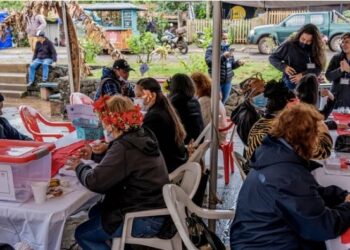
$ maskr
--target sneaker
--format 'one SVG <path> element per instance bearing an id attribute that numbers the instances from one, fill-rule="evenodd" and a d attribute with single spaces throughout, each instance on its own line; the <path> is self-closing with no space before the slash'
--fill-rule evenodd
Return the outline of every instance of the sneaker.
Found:
<path id="1" fill-rule="evenodd" d="M 28 87 L 32 86 L 34 82 L 28 82 L 27 84 L 27 88 Z"/>

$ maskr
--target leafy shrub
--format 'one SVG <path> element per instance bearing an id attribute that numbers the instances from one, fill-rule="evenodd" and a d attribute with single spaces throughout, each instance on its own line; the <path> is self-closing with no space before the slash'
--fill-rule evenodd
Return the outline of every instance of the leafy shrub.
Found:
<path id="1" fill-rule="evenodd" d="M 185 69 L 187 73 L 187 74 L 191 74 L 195 72 L 199 72 L 206 73 L 208 72 L 208 68 L 206 64 L 204 56 L 200 54 L 192 54 L 194 55 L 189 55 L 189 59 L 187 61 L 183 59 L 180 58 L 180 63 Z"/>
<path id="2" fill-rule="evenodd" d="M 95 59 L 98 54 L 101 53 L 102 49 L 102 46 L 98 44 L 97 44 L 93 41 L 90 39 L 86 38 L 82 40 L 81 45 L 84 51 L 84 56 L 87 63 L 91 63 L 95 62 Z"/>
<path id="3" fill-rule="evenodd" d="M 156 39 L 153 35 L 153 34 L 149 32 L 146 32 L 140 35 L 133 35 L 128 41 L 128 45 L 131 52 L 132 53 L 136 54 L 139 58 L 138 62 L 141 63 L 147 62 L 148 64 L 151 60 L 151 54 L 154 49 L 156 45 Z M 146 62 L 141 55 L 146 54 Z"/>

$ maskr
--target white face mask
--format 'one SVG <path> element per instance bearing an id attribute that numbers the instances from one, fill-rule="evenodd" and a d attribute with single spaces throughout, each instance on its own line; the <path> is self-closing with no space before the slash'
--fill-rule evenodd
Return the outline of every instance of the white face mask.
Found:
<path id="1" fill-rule="evenodd" d="M 140 98 L 134 98 L 133 102 L 135 106 L 136 105 L 140 105 L 139 106 L 141 109 L 142 111 L 144 108 L 144 99 L 139 97 Z"/>
<path id="2" fill-rule="evenodd" d="M 105 141 L 108 143 L 114 140 L 114 138 L 111 132 L 108 132 L 108 131 L 104 129 L 103 131 L 104 135 Z"/>
<path id="3" fill-rule="evenodd" d="M 119 75 L 119 80 L 125 82 L 127 82 L 127 80 L 120 76 Z"/>

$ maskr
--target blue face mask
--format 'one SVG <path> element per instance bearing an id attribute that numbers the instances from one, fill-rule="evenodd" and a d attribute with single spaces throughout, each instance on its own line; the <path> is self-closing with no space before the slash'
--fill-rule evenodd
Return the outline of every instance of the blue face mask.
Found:
<path id="1" fill-rule="evenodd" d="M 268 100 L 264 95 L 263 93 L 260 94 L 252 98 L 252 103 L 255 107 L 260 108 L 265 108 L 267 104 L 267 100 Z"/>

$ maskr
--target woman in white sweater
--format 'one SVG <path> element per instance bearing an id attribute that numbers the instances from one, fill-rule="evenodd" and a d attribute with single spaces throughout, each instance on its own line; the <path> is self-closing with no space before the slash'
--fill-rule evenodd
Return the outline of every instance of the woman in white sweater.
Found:
<path id="1" fill-rule="evenodd" d="M 204 124 L 205 128 L 211 121 L 212 114 L 211 109 L 211 79 L 207 75 L 200 72 L 196 72 L 191 75 L 191 77 L 195 85 L 196 95 L 200 104 L 202 116 Z M 219 128 L 224 128 L 228 126 L 225 107 L 220 100 L 219 107 Z M 222 143 L 226 140 L 227 131 L 223 132 L 219 132 L 219 142 Z"/>

